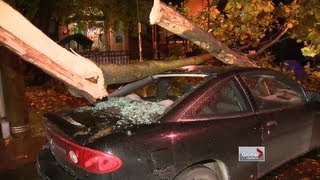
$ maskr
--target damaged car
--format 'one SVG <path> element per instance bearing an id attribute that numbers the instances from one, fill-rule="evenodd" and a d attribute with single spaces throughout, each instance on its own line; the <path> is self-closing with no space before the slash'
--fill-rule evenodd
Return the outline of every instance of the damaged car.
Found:
<path id="1" fill-rule="evenodd" d="M 107 101 L 100 102 L 92 106 L 82 107 L 69 111 L 44 114 L 44 121 L 48 142 L 38 156 L 37 165 L 38 174 L 44 179 L 206 179 L 210 180 L 219 179 L 227 180 L 232 179 L 258 179 L 285 163 L 320 146 L 320 113 L 319 95 L 315 92 L 308 92 L 297 83 L 278 72 L 266 69 L 248 68 L 226 68 L 196 67 L 188 71 L 175 71 L 154 75 L 138 81 L 125 85 L 110 94 Z"/>

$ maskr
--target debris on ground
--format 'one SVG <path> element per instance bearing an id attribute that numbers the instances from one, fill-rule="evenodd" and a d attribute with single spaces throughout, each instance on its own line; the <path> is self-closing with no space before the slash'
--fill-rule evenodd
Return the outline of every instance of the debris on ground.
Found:
<path id="1" fill-rule="evenodd" d="M 78 98 L 74 97 L 66 91 L 60 92 L 54 89 L 48 89 L 44 87 L 38 86 L 35 86 L 31 87 L 27 87 L 26 90 L 26 100 L 28 108 L 28 110 L 34 112 L 38 113 L 51 112 L 58 111 L 66 109 L 71 109 L 77 107 L 85 106 L 89 104 L 90 103 L 86 100 L 81 98 Z"/>

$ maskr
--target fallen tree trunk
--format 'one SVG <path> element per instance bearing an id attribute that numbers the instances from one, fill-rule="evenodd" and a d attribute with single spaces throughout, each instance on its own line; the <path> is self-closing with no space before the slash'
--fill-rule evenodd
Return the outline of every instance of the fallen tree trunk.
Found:
<path id="1" fill-rule="evenodd" d="M 177 68 L 189 65 L 195 65 L 200 64 L 208 60 L 213 60 L 213 55 L 209 54 L 204 54 L 179 60 L 161 61 L 144 61 L 143 63 L 125 64 L 126 65 L 120 64 L 111 64 L 97 65 L 102 69 L 105 79 L 105 85 L 119 84 L 131 82 L 145 78 L 152 75 L 171 70 Z M 69 91 L 72 95 L 77 97 L 81 97 L 81 91 L 71 87 L 69 87 Z"/>
<path id="2" fill-rule="evenodd" d="M 232 50 L 215 38 L 209 33 L 205 31 L 190 21 L 185 18 L 180 14 L 174 10 L 158 0 L 154 0 L 154 4 L 151 11 L 150 16 L 150 21 L 151 25 L 156 24 L 169 31 L 191 41 L 195 44 L 202 48 L 210 53 L 219 60 L 227 64 L 249 67 L 253 67 L 258 66 L 247 57 L 236 52 Z"/>
<path id="3" fill-rule="evenodd" d="M 178 60 L 162 61 L 145 61 L 141 63 L 127 64 L 109 64 L 97 65 L 101 68 L 104 75 L 106 88 L 108 85 L 126 83 L 142 79 L 146 77 L 177 68 L 189 65 L 195 65 L 200 64 L 206 61 L 211 60 L 215 57 L 208 53 L 197 56 L 187 58 Z M 78 97 L 82 97 L 80 91 L 72 87 L 68 87 L 69 91 L 73 96 Z"/>
<path id="4" fill-rule="evenodd" d="M 108 85 L 112 84 L 116 84 L 130 82 L 140 79 L 142 79 L 148 76 L 160 73 L 166 71 L 174 69 L 180 67 L 188 65 L 195 65 L 203 63 L 205 61 L 213 59 L 213 55 L 209 54 L 198 55 L 200 56 L 191 57 L 181 60 L 159 61 L 144 61 L 143 63 L 127 64 L 126 65 L 114 64 L 99 65 L 103 71 L 106 82 L 104 82 Z"/>

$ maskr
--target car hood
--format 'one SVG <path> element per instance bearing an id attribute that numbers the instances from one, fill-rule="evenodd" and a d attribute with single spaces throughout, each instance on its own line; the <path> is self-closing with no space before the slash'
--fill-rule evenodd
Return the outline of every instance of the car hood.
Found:
<path id="1" fill-rule="evenodd" d="M 51 113 L 45 114 L 45 122 L 46 126 L 59 134 L 80 144 L 84 144 L 92 141 L 98 138 L 117 132 L 123 131 L 131 127 L 143 124 L 148 124 L 155 123 L 158 116 L 164 113 L 166 107 L 155 102 L 151 102 L 140 100 L 135 100 L 125 97 L 115 97 L 110 99 L 107 101 L 98 103 L 93 106 L 80 107 L 71 111 L 56 113 Z"/>

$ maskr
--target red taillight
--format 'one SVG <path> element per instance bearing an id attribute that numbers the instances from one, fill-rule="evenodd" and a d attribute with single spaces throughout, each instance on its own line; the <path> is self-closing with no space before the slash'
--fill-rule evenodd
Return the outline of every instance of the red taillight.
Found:
<path id="1" fill-rule="evenodd" d="M 111 154 L 108 154 L 93 150 L 89 149 L 91 150 L 88 150 L 84 151 L 83 156 L 84 164 L 84 168 L 88 170 L 89 171 L 97 173 L 104 172 L 112 172 L 118 169 L 122 165 L 122 161 L 118 158 L 115 156 Z"/>
<path id="2" fill-rule="evenodd" d="M 111 153 L 107 153 L 95 150 L 85 147 L 79 145 L 64 138 L 49 128 L 47 128 L 47 132 L 48 136 L 52 139 L 51 145 L 55 153 L 60 156 L 64 158 L 70 162 L 90 172 L 97 173 L 107 173 L 115 171 L 121 167 L 122 163 L 121 159 L 120 159 Z"/>

